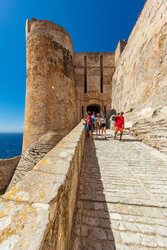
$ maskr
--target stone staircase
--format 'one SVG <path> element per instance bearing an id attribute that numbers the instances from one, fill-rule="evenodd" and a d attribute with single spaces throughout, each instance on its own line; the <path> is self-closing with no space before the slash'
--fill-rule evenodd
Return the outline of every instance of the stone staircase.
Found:
<path id="1" fill-rule="evenodd" d="M 113 140 L 113 131 L 107 131 L 107 139 L 95 135 L 93 141 L 86 139 L 86 143 L 84 157 L 80 178 L 75 209 L 70 249 L 77 250 L 105 250 L 116 249 L 120 250 L 153 249 L 167 249 L 167 157 L 155 149 L 149 147 L 139 141 L 133 137 L 126 135 L 123 142 L 117 140 Z"/>

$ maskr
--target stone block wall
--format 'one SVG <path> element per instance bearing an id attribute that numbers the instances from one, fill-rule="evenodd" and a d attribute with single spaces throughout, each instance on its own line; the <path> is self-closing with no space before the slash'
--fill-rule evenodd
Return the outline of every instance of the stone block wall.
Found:
<path id="1" fill-rule="evenodd" d="M 76 101 L 74 81 L 73 54 L 73 47 L 71 39 L 68 33 L 63 28 L 56 24 L 49 21 L 32 19 L 32 21 L 27 20 L 26 31 L 26 46 L 27 68 L 26 93 L 25 118 L 24 127 L 23 150 L 42 135 L 50 131 L 54 131 L 59 133 L 64 136 L 72 130 L 77 123 L 76 118 Z"/>
<path id="2" fill-rule="evenodd" d="M 108 93 L 108 91 L 111 95 L 111 87 L 112 77 L 114 73 L 115 69 L 114 54 L 113 52 L 97 52 L 95 53 L 92 52 L 88 53 L 74 53 L 74 57 L 75 75 L 76 88 L 78 95 L 84 93 L 84 72 L 85 66 L 87 69 L 87 92 L 92 91 L 97 91 L 100 93 L 101 64 L 102 64 L 103 72 L 103 91 L 104 93 Z M 86 66 L 84 59 L 86 56 Z"/>
<path id="3" fill-rule="evenodd" d="M 77 100 L 77 113 L 78 123 L 85 114 L 87 110 L 87 106 L 92 105 L 96 105 L 100 107 L 100 111 L 104 111 L 104 107 L 105 107 L 107 115 L 111 107 L 112 82 L 112 78 L 115 71 L 115 53 L 111 52 L 88 52 L 84 53 L 74 53 L 74 73 L 76 90 Z M 87 87 L 85 93 L 85 77 L 86 79 L 86 83 Z M 102 84 L 102 89 L 100 88 Z"/>
<path id="4" fill-rule="evenodd" d="M 85 129 L 82 122 L 76 127 L 65 137 L 34 167 L 34 169 L 27 173 L 20 182 L 9 191 L 3 195 L 0 201 L 0 249 L 35 249 L 33 250 L 42 249 L 63 249 L 61 250 L 69 249 L 69 245 L 76 194 L 81 166 L 85 140 Z"/>
<path id="5" fill-rule="evenodd" d="M 164 153 L 164 146 L 167 150 L 167 144 L 165 141 L 167 137 L 166 133 L 167 129 L 167 118 L 166 114 L 167 106 L 167 29 L 167 0 L 147 0 L 140 16 L 130 36 L 127 44 L 122 54 L 113 77 L 112 86 L 112 108 L 115 108 L 118 112 L 122 110 L 126 112 L 126 121 L 131 121 L 133 125 L 133 132 L 148 144 L 152 146 L 161 149 Z M 160 145 L 158 147 L 156 141 L 160 141 Z"/>
<path id="6" fill-rule="evenodd" d="M 15 157 L 10 159 L 4 159 L 6 160 L 0 159 L 0 194 L 5 192 L 6 188 L 7 188 L 12 177 L 18 163 L 20 159 L 20 156 Z"/>

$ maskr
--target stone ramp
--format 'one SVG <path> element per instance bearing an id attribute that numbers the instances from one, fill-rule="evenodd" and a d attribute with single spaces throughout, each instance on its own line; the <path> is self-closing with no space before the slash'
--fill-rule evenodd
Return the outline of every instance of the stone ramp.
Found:
<path id="1" fill-rule="evenodd" d="M 72 232 L 71 249 L 77 250 L 92 249 L 100 250 L 121 249 L 167 249 L 167 157 L 155 150 L 138 141 L 134 138 L 129 136 L 124 136 L 124 141 L 113 140 L 113 131 L 107 131 L 107 138 L 94 136 L 94 141 L 86 140 L 85 154 L 78 191 L 78 195 L 74 220 L 74 227 Z"/>

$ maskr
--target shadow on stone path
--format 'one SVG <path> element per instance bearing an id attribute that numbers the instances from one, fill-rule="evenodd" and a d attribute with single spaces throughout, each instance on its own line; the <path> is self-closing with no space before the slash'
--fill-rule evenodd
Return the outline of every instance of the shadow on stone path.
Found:
<path id="1" fill-rule="evenodd" d="M 123 142 L 113 139 L 114 132 L 107 129 L 107 140 L 103 137 L 93 135 L 93 141 L 86 139 L 85 154 L 78 192 L 72 237 L 72 246 L 68 249 L 79 250 L 89 249 L 104 250 L 116 249 L 119 250 L 136 250 L 167 249 L 167 157 L 156 150 L 147 146 L 128 135 L 123 136 Z"/>
<path id="2" fill-rule="evenodd" d="M 103 184 L 101 178 L 100 170 L 98 160 L 96 156 L 96 151 L 94 141 L 87 139 L 86 140 L 84 158 L 82 167 L 78 189 L 76 205 L 73 225 L 70 249 L 77 250 L 87 250 L 85 249 L 94 250 L 107 250 L 116 249 L 115 246 L 113 234 L 111 228 L 110 218 L 104 193 L 103 192 Z"/>

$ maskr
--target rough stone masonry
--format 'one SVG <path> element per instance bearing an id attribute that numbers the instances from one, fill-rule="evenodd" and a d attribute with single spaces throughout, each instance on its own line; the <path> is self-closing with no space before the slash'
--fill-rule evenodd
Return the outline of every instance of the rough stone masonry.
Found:
<path id="1" fill-rule="evenodd" d="M 132 133 L 149 145 L 158 149 L 162 152 L 167 154 L 167 14 L 167 0 L 147 0 L 143 10 L 130 36 L 127 44 L 120 57 L 120 55 L 117 50 L 120 50 L 120 46 L 117 47 L 116 54 L 116 69 L 112 83 L 112 107 L 118 110 L 122 110 L 128 112 L 126 118 L 127 120 L 132 122 Z"/>

